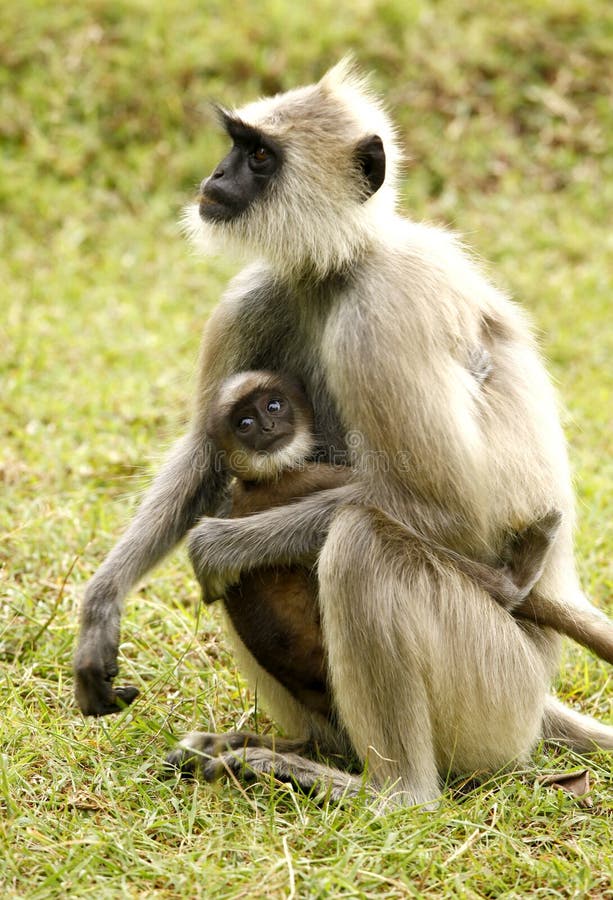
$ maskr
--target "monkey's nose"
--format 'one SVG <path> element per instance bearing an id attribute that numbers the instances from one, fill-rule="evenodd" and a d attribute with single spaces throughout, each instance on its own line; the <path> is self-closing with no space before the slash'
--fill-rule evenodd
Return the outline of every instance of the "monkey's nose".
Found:
<path id="1" fill-rule="evenodd" d="M 202 195 L 206 193 L 207 185 L 214 181 L 224 177 L 225 171 L 223 168 L 219 167 L 209 176 L 202 180 L 200 187 L 200 194 Z"/>

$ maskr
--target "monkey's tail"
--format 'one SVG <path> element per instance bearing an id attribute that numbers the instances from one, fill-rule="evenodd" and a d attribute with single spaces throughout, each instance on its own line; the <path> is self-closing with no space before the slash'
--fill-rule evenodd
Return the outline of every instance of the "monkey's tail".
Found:
<path id="1" fill-rule="evenodd" d="M 590 717 L 571 710 L 551 695 L 546 702 L 542 724 L 542 736 L 544 740 L 554 741 L 581 753 L 592 752 L 598 749 L 613 750 L 613 727 L 602 724 Z"/>

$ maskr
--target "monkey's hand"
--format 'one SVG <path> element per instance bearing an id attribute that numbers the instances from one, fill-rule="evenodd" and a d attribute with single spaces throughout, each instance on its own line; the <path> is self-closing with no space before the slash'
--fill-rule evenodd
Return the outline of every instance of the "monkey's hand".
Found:
<path id="1" fill-rule="evenodd" d="M 119 635 L 118 616 L 100 615 L 100 591 L 92 584 L 85 595 L 82 625 L 78 648 L 74 660 L 75 684 L 75 696 L 80 709 L 84 714 L 98 717 L 118 712 L 132 703 L 139 693 L 137 687 L 129 686 L 113 687 L 112 680 L 118 674 L 117 658 Z M 104 600 L 104 610 L 108 613 L 108 602 Z"/>
<path id="2" fill-rule="evenodd" d="M 98 717 L 118 712 L 132 703 L 139 693 L 137 688 L 129 685 L 113 687 L 112 681 L 118 671 L 116 660 L 116 649 L 92 634 L 88 634 L 81 642 L 76 654 L 74 663 L 75 675 L 75 697 L 83 714 Z"/>

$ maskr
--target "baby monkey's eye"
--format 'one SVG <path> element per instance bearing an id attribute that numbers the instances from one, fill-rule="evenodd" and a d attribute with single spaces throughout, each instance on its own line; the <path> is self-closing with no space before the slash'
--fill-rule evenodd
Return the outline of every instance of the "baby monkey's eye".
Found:
<path id="1" fill-rule="evenodd" d="M 280 413 L 282 406 L 282 401 L 278 400 L 279 399 L 275 399 L 269 401 L 267 405 L 267 411 L 270 413 Z"/>
<path id="2" fill-rule="evenodd" d="M 250 429 L 253 425 L 255 421 L 253 417 L 244 417 L 239 420 L 238 424 L 238 428 L 241 432 L 245 432 Z"/>
<path id="3" fill-rule="evenodd" d="M 253 151 L 251 155 L 254 160 L 258 162 L 266 162 L 269 158 L 271 154 L 269 152 L 265 147 L 261 146 Z"/>

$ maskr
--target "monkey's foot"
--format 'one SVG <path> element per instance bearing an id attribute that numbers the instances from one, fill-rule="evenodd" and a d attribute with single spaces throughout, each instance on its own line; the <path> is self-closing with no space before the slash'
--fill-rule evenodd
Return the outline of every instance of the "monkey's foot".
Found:
<path id="1" fill-rule="evenodd" d="M 291 750 L 305 746 L 303 741 L 276 741 L 276 748 L 261 745 L 269 742 L 260 736 L 235 733 L 220 735 L 201 732 L 192 732 L 183 739 L 176 750 L 166 756 L 166 767 L 187 776 L 196 774 L 207 782 L 214 782 L 226 773 L 243 782 L 253 781 L 262 776 L 271 776 L 278 781 L 293 784 L 306 793 L 320 795 L 324 798 L 336 801 L 355 795 L 363 789 L 361 778 L 308 759 Z"/>
<path id="2" fill-rule="evenodd" d="M 231 748 L 233 734 L 221 735 L 213 733 L 195 731 L 188 734 L 182 739 L 176 749 L 166 755 L 165 762 L 165 769 L 170 773 L 175 771 L 186 777 L 193 775 L 197 772 L 207 781 L 213 781 L 218 776 L 208 777 L 207 764 L 216 759 L 226 750 Z"/>

